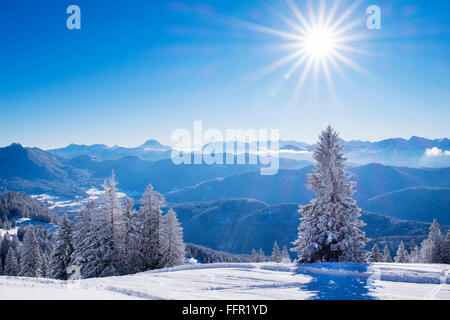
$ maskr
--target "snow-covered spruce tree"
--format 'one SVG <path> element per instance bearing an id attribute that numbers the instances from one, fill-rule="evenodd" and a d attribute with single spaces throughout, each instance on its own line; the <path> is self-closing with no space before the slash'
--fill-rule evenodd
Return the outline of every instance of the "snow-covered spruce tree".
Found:
<path id="1" fill-rule="evenodd" d="M 377 244 L 375 243 L 371 252 L 369 255 L 368 260 L 368 262 L 383 262 L 384 258 L 382 253 L 381 253 Z"/>
<path id="2" fill-rule="evenodd" d="M 73 240 L 73 227 L 67 216 L 68 215 L 64 215 L 62 223 L 59 229 L 54 237 L 54 243 L 51 254 L 49 266 L 49 272 L 48 277 L 61 280 L 67 280 L 69 275 L 67 273 L 67 268 L 71 265 L 72 255 L 74 251 Z"/>
<path id="3" fill-rule="evenodd" d="M 284 245 L 283 248 L 281 255 L 282 264 L 283 263 L 291 263 L 291 259 L 286 245 Z"/>
<path id="4" fill-rule="evenodd" d="M 45 278 L 49 278 L 50 276 L 50 268 L 49 263 L 50 265 L 50 259 L 47 255 L 47 254 L 41 252 L 42 262 L 42 268 L 41 266 L 42 273 L 42 277 Z"/>
<path id="5" fill-rule="evenodd" d="M 142 264 L 142 258 L 140 250 L 140 223 L 136 212 L 134 209 L 135 204 L 133 200 L 127 197 L 124 204 L 123 214 L 120 220 L 120 226 L 118 231 L 122 242 L 120 247 L 119 258 L 121 262 L 119 266 L 120 272 L 122 274 L 132 274 L 137 273 L 143 270 Z"/>
<path id="6" fill-rule="evenodd" d="M 408 263 L 409 261 L 409 255 L 406 249 L 405 248 L 403 241 L 401 241 L 397 251 L 396 256 L 394 259 L 396 263 Z"/>
<path id="7" fill-rule="evenodd" d="M 261 247 L 258 253 L 257 263 L 258 262 L 264 262 L 266 261 L 266 257 L 264 252 L 262 248 Z"/>
<path id="8" fill-rule="evenodd" d="M 7 253 L 8 253 L 11 243 L 10 237 L 6 232 L 4 236 L 1 240 L 0 249 L 0 259 L 2 262 L 2 264 L 0 264 L 0 270 L 3 271 Z"/>
<path id="9" fill-rule="evenodd" d="M 8 253 L 6 257 L 5 264 L 4 275 L 9 276 L 16 276 L 19 274 L 20 268 L 15 251 L 11 246 L 8 251 Z"/>
<path id="10" fill-rule="evenodd" d="M 308 205 L 300 207 L 301 221 L 298 231 L 298 239 L 293 243 L 296 247 L 290 250 L 297 252 L 299 263 L 307 263 L 333 261 L 346 262 L 361 262 L 365 260 L 366 253 L 363 249 L 367 241 L 365 233 L 358 228 L 366 225 L 359 219 L 361 210 L 357 207 L 356 202 L 352 199 L 355 183 L 351 182 L 344 171 L 344 165 L 345 159 L 342 152 L 344 146 L 340 143 L 338 134 L 329 126 L 319 137 L 318 145 L 312 157 L 316 160 L 316 172 L 309 176 L 309 184 L 306 186 L 318 196 Z"/>
<path id="11" fill-rule="evenodd" d="M 186 253 L 186 247 L 183 241 L 183 229 L 180 224 L 177 218 L 175 211 L 170 208 L 168 212 L 164 217 L 163 224 L 163 247 L 162 249 L 163 255 L 160 267 L 172 267 L 184 264 Z"/>
<path id="12" fill-rule="evenodd" d="M 16 254 L 17 261 L 18 261 L 20 267 L 20 259 L 22 255 L 22 250 L 23 246 L 20 242 L 17 235 L 13 235 L 11 242 L 10 247 L 13 248 Z"/>
<path id="13" fill-rule="evenodd" d="M 414 239 L 411 240 L 410 249 L 410 257 L 409 262 L 412 263 L 418 263 L 420 259 L 420 252 L 419 248 L 416 244 L 414 240 Z"/>
<path id="14" fill-rule="evenodd" d="M 113 174 L 111 178 L 107 180 L 103 186 L 105 191 L 100 200 L 100 206 L 91 219 L 91 226 L 90 231 L 87 237 L 88 249 L 86 253 L 86 261 L 84 266 L 88 277 L 107 277 L 120 275 L 117 267 L 119 263 L 117 260 L 119 249 L 119 242 L 116 231 L 117 227 L 116 223 L 121 215 L 121 206 L 118 200 L 116 187 L 117 183 Z"/>
<path id="15" fill-rule="evenodd" d="M 8 220 L 4 221 L 2 225 L 2 229 L 7 230 L 11 230 L 11 226 Z"/>
<path id="16" fill-rule="evenodd" d="M 450 230 L 449 230 L 443 243 L 441 253 L 441 257 L 442 263 L 450 264 Z"/>
<path id="17" fill-rule="evenodd" d="M 431 226 L 428 238 L 423 241 L 421 246 L 420 253 L 420 263 L 441 263 L 441 249 L 443 241 L 442 240 L 442 236 L 439 225 L 435 218 Z"/>
<path id="18" fill-rule="evenodd" d="M 141 222 L 140 238 L 140 251 L 143 258 L 143 271 L 146 270 L 160 268 L 163 257 L 163 222 L 162 209 L 165 205 L 165 200 L 161 194 L 153 189 L 153 185 L 149 185 L 146 189 L 141 200 L 141 206 L 138 214 Z"/>
<path id="19" fill-rule="evenodd" d="M 271 257 L 271 261 L 273 262 L 280 263 L 282 259 L 281 254 L 277 241 L 275 241 L 272 252 Z"/>
<path id="20" fill-rule="evenodd" d="M 253 248 L 252 250 L 251 257 L 251 262 L 258 262 L 258 255 L 257 251 Z"/>
<path id="21" fill-rule="evenodd" d="M 24 235 L 22 254 L 20 261 L 20 269 L 19 276 L 24 277 L 29 277 L 38 278 L 42 276 L 42 259 L 40 250 L 38 242 L 36 236 L 35 232 L 34 227 L 30 226 L 27 230 Z"/>
<path id="22" fill-rule="evenodd" d="M 93 201 L 89 201 L 86 205 L 80 212 L 76 218 L 76 223 L 73 230 L 73 246 L 74 250 L 71 256 L 71 260 L 70 265 L 75 265 L 79 267 L 82 278 L 87 278 L 91 277 L 91 270 L 87 270 L 85 266 L 87 261 L 88 253 L 90 250 L 90 244 L 89 242 L 93 236 L 92 225 L 92 220 L 95 213 L 95 204 Z M 68 270 L 64 270 L 65 273 Z"/>
<path id="23" fill-rule="evenodd" d="M 391 263 L 392 263 L 392 258 L 390 252 L 390 251 L 387 244 L 386 244 L 384 248 L 383 257 L 383 258 L 382 262 Z"/>

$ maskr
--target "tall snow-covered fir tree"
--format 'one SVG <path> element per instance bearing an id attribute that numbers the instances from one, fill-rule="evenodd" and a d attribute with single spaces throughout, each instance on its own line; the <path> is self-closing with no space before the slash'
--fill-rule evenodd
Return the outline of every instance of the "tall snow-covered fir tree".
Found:
<path id="1" fill-rule="evenodd" d="M 91 277 L 91 270 L 86 269 L 86 264 L 88 256 L 90 249 L 90 244 L 89 242 L 92 237 L 92 220 L 95 213 L 95 204 L 93 201 L 89 201 L 86 205 L 80 212 L 76 218 L 76 223 L 74 227 L 73 234 L 73 244 L 74 250 L 71 257 L 71 265 L 75 265 L 79 267 L 82 278 L 87 278 Z"/>
<path id="2" fill-rule="evenodd" d="M 2 239 L 1 237 L 0 252 L 0 261 L 2 262 L 0 265 L 0 271 L 2 271 L 4 270 L 4 266 L 6 259 L 7 254 L 11 245 L 11 241 L 9 236 L 6 232 Z"/>
<path id="3" fill-rule="evenodd" d="M 20 271 L 20 267 L 18 262 L 17 257 L 15 250 L 11 247 L 10 247 L 7 254 L 5 262 L 4 273 L 4 275 L 9 276 L 16 276 L 18 275 Z"/>
<path id="4" fill-rule="evenodd" d="M 116 187 L 117 183 L 113 174 L 111 178 L 106 181 L 103 187 L 105 191 L 100 200 L 100 206 L 92 217 L 90 231 L 87 237 L 88 248 L 85 265 L 89 277 L 106 277 L 119 275 L 117 256 L 118 249 L 117 228 L 117 222 L 121 213 L 121 207 L 117 197 L 117 192 Z"/>
<path id="5" fill-rule="evenodd" d="M 396 255 L 394 259 L 396 263 L 408 263 L 410 258 L 408 253 L 404 245 L 403 241 L 401 241 L 397 251 Z"/>
<path id="6" fill-rule="evenodd" d="M 49 278 L 50 276 L 50 268 L 49 263 L 50 265 L 50 259 L 46 253 L 41 252 L 42 262 L 42 266 L 41 268 L 42 272 L 41 276 L 44 278 Z"/>
<path id="7" fill-rule="evenodd" d="M 390 252 L 390 251 L 387 244 L 386 244 L 384 248 L 383 257 L 383 262 L 392 263 L 392 258 Z"/>
<path id="8" fill-rule="evenodd" d="M 414 239 L 411 240 L 410 249 L 410 257 L 409 262 L 412 263 L 416 263 L 420 262 L 420 252 L 419 248 L 416 244 L 414 240 Z"/>
<path id="9" fill-rule="evenodd" d="M 170 208 L 168 212 L 164 217 L 163 224 L 163 246 L 162 250 L 163 254 L 163 258 L 160 267 L 172 267 L 184 264 L 186 253 L 186 247 L 183 241 L 183 229 L 180 224 L 177 218 L 175 211 Z"/>
<path id="10" fill-rule="evenodd" d="M 253 248 L 252 250 L 251 257 L 251 262 L 258 262 L 258 255 L 257 251 Z"/>
<path id="11" fill-rule="evenodd" d="M 272 252 L 271 257 L 271 261 L 273 262 L 280 263 L 282 259 L 281 254 L 277 241 L 275 241 Z"/>
<path id="12" fill-rule="evenodd" d="M 163 261 L 163 222 L 162 209 L 165 205 L 165 200 L 161 194 L 153 189 L 153 185 L 149 185 L 146 189 L 141 199 L 141 206 L 138 214 L 141 222 L 141 228 L 140 233 L 141 237 L 140 245 L 141 255 L 143 258 L 143 266 L 145 270 L 160 268 Z"/>
<path id="13" fill-rule="evenodd" d="M 133 200 L 127 197 L 125 201 L 123 213 L 121 218 L 120 227 L 118 231 L 122 242 L 120 247 L 119 258 L 121 262 L 119 266 L 121 274 L 133 274 L 142 271 L 143 267 L 141 266 L 142 258 L 139 245 L 140 245 L 139 223 L 137 213 L 134 209 L 135 204 Z"/>
<path id="14" fill-rule="evenodd" d="M 298 229 L 298 239 L 293 243 L 296 247 L 290 250 L 297 252 L 299 263 L 307 263 L 333 261 L 346 262 L 359 262 L 365 260 L 366 253 L 363 249 L 367 241 L 365 234 L 360 228 L 365 225 L 360 219 L 361 209 L 357 207 L 356 202 L 352 199 L 355 183 L 351 182 L 344 171 L 346 158 L 345 159 L 342 151 L 344 146 L 340 143 L 338 133 L 329 126 L 319 137 L 318 145 L 312 157 L 316 160 L 316 172 L 309 176 L 308 188 L 316 193 L 317 198 L 312 200 L 310 204 L 301 207 L 299 211 L 302 215 L 300 225 Z"/>
<path id="15" fill-rule="evenodd" d="M 441 259 L 443 263 L 450 264 L 450 230 L 449 230 L 443 243 L 441 253 Z"/>
<path id="16" fill-rule="evenodd" d="M 428 238 L 423 241 L 420 250 L 420 263 L 441 263 L 441 249 L 443 242 L 442 236 L 439 225 L 435 218 L 431 226 Z"/>
<path id="17" fill-rule="evenodd" d="M 262 248 L 260 248 L 258 253 L 257 262 L 264 262 L 266 261 L 266 257 L 264 252 Z"/>
<path id="18" fill-rule="evenodd" d="M 291 259 L 286 245 L 284 245 L 283 248 L 281 255 L 282 257 L 282 263 L 291 263 Z"/>
<path id="19" fill-rule="evenodd" d="M 383 262 L 384 258 L 382 253 L 381 253 L 377 244 L 375 243 L 371 252 L 369 255 L 368 260 L 368 262 Z"/>
<path id="20" fill-rule="evenodd" d="M 25 233 L 24 236 L 22 252 L 22 256 L 20 260 L 20 271 L 19 276 L 24 277 L 29 277 L 38 278 L 42 276 L 42 259 L 41 254 L 34 227 L 29 227 Z"/>
<path id="21" fill-rule="evenodd" d="M 67 268 L 71 265 L 72 255 L 74 251 L 73 240 L 73 229 L 72 224 L 68 219 L 67 215 L 64 215 L 63 220 L 61 224 L 59 229 L 56 234 L 53 242 L 53 246 L 50 259 L 49 268 L 49 273 L 48 277 L 55 279 L 64 280 L 68 280 Z"/>

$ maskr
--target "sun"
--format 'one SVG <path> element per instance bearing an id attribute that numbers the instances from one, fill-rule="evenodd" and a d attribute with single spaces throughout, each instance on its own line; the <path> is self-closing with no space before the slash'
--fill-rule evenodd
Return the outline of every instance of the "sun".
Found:
<path id="1" fill-rule="evenodd" d="M 293 95 L 292 102 L 296 100 L 306 82 L 312 77 L 314 81 L 320 77 L 324 78 L 329 91 L 334 95 L 335 93 L 332 74 L 339 73 L 341 77 L 345 79 L 345 66 L 364 76 L 371 76 L 370 73 L 350 58 L 350 54 L 368 54 L 356 44 L 367 39 L 367 35 L 364 31 L 355 32 L 355 28 L 364 25 L 364 18 L 351 20 L 352 15 L 363 1 L 357 0 L 347 8 L 340 10 L 339 5 L 340 1 L 333 1 L 329 7 L 325 0 L 318 0 L 313 3 L 318 5 L 318 10 L 313 9 L 312 1 L 306 1 L 307 7 L 300 9 L 293 0 L 284 0 L 290 12 L 288 16 L 276 14 L 287 26 L 286 30 L 240 21 L 238 23 L 245 28 L 249 28 L 254 31 L 266 33 L 281 39 L 284 43 L 274 44 L 274 48 L 291 51 L 288 55 L 283 57 L 267 66 L 250 75 L 245 85 L 248 85 L 273 72 L 291 63 L 291 67 L 284 75 L 285 80 L 298 79 Z M 317 85 L 318 89 L 322 90 L 322 86 Z"/>
<path id="2" fill-rule="evenodd" d="M 299 43 L 304 46 L 306 50 L 309 55 L 315 58 L 323 58 L 328 56 L 332 54 L 334 47 L 336 41 L 333 35 L 329 30 L 323 29 L 316 29 L 318 30 L 313 30 L 307 33 L 304 41 Z"/>

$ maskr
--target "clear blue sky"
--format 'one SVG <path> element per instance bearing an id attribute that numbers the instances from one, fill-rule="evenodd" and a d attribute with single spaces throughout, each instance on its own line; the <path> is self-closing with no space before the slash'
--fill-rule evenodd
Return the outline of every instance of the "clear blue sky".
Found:
<path id="1" fill-rule="evenodd" d="M 336 95 L 332 95 L 322 75 L 316 81 L 309 75 L 296 103 L 289 105 L 301 68 L 288 79 L 284 76 L 293 64 L 288 64 L 250 84 L 245 81 L 250 75 L 290 53 L 276 48 L 284 40 L 274 35 L 243 27 L 232 18 L 288 32 L 293 30 L 278 17 L 278 13 L 294 21 L 295 17 L 285 1 L 237 0 L 169 1 L 129 0 L 125 1 L 89 0 L 2 0 L 0 4 L 0 147 L 14 142 L 45 148 L 63 146 L 73 143 L 136 146 L 153 137 L 169 145 L 171 132 L 179 128 L 193 129 L 193 120 L 203 120 L 206 128 L 280 128 L 282 138 L 313 142 L 321 129 L 330 124 L 337 128 L 344 139 L 379 140 L 390 137 L 409 137 L 415 135 L 430 138 L 450 137 L 450 2 L 433 0 L 366 0 L 348 17 L 348 22 L 361 19 L 347 34 L 365 34 L 365 39 L 351 44 L 356 51 L 345 53 L 350 59 L 368 71 L 372 76 L 362 75 L 341 62 L 342 75 L 336 71 L 331 72 Z M 382 10 L 382 30 L 368 30 L 365 22 L 367 5 L 378 4 Z M 66 29 L 66 9 L 72 3 L 81 7 L 82 30 Z M 342 0 L 336 16 L 345 11 L 354 1 Z M 297 7 L 304 12 L 306 0 L 296 0 Z M 333 1 L 326 2 L 327 9 L 332 6 Z"/>

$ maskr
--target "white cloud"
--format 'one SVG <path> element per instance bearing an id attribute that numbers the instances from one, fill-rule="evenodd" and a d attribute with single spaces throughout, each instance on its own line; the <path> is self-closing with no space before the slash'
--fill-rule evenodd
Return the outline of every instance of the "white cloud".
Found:
<path id="1" fill-rule="evenodd" d="M 427 148 L 425 152 L 425 155 L 429 157 L 450 156 L 450 151 L 443 151 L 443 150 L 436 147 L 432 147 L 434 148 Z"/>

